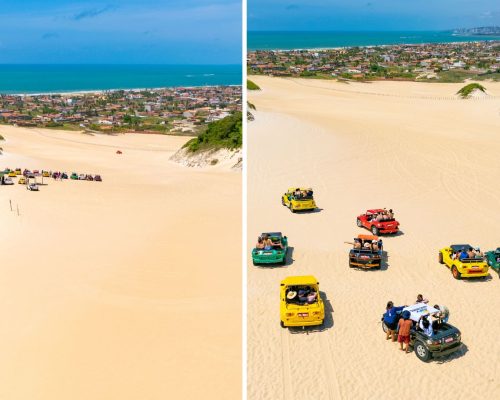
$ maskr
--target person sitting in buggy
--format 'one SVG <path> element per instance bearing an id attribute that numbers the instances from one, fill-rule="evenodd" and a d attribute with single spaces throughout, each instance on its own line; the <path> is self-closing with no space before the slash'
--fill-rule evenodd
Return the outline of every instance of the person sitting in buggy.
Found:
<path id="1" fill-rule="evenodd" d="M 308 286 L 304 286 L 291 286 L 287 292 L 286 299 L 287 297 L 287 303 L 291 303 L 303 305 L 304 303 L 311 304 L 317 301 L 318 295 L 316 291 L 312 288 Z"/>
<path id="2" fill-rule="evenodd" d="M 269 239 L 272 244 L 272 247 L 276 249 L 283 249 L 284 247 L 282 243 L 280 238 L 276 237 L 270 237 Z"/>
<path id="3" fill-rule="evenodd" d="M 426 335 L 431 338 L 434 334 L 433 325 L 429 320 L 427 315 L 422 315 L 419 320 L 418 325 L 419 329 Z"/>

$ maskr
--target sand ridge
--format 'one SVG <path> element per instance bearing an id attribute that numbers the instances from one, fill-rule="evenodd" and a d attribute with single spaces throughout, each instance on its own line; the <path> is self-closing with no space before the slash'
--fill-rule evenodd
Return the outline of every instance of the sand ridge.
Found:
<path id="1" fill-rule="evenodd" d="M 94 399 L 237 398 L 241 393 L 240 261 L 241 176 L 234 172 L 185 168 L 168 160 L 187 138 L 156 135 L 85 135 L 78 133 L 1 126 L 3 154 L 0 158 L 0 167 L 62 170 L 68 172 L 101 174 L 103 182 L 45 180 L 38 193 L 29 192 L 20 185 L 0 187 L 1 303 L 2 325 L 0 331 L 0 399 Z M 9 209 L 9 200 L 21 209 L 19 217 Z M 218 244 L 221 236 L 226 244 L 222 255 Z"/>
<path id="2" fill-rule="evenodd" d="M 500 282 L 496 272 L 491 271 L 491 278 L 479 281 L 455 281 L 447 268 L 437 263 L 438 249 L 455 242 L 470 242 L 488 251 L 500 245 L 498 233 L 500 189 L 495 183 L 500 169 L 500 100 L 450 100 L 462 85 L 391 82 L 348 84 L 325 81 L 251 77 L 263 90 L 249 93 L 249 101 L 256 105 L 255 120 L 248 125 L 248 247 L 252 248 L 258 234 L 265 231 L 281 231 L 289 237 L 292 261 L 284 268 L 257 268 L 248 263 L 248 399 L 386 399 L 413 398 L 474 399 L 499 397 L 500 392 L 499 371 L 500 347 L 494 338 L 500 334 L 498 286 Z M 466 351 L 443 360 L 423 363 L 413 354 L 401 354 L 396 345 L 385 340 L 380 321 L 386 302 L 393 299 L 396 304 L 411 304 L 420 292 L 433 303 L 447 304 L 451 311 L 451 322 L 461 330 Z M 279 327 L 279 282 L 287 275 L 315 274 L 327 299 L 327 317 L 322 332 L 293 333 Z M 356 227 L 356 216 L 372 206 L 394 208 L 403 234 L 383 240 L 389 257 L 381 271 L 358 271 L 348 267 L 348 245 L 342 243 L 365 231 Z M 280 204 L 280 196 L 289 186 L 313 186 L 319 213 L 293 214 Z M 492 96 L 500 95 L 500 84 L 487 83 L 486 87 Z M 388 96 L 373 96 L 370 91 Z"/>

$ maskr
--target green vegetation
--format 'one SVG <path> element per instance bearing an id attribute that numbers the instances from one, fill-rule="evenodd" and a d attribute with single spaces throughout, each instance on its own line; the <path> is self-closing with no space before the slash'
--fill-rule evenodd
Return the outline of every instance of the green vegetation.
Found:
<path id="1" fill-rule="evenodd" d="M 490 72 L 483 74 L 477 75 L 475 78 L 475 79 L 480 80 L 489 80 L 496 81 L 496 82 L 500 81 L 500 71 L 496 71 L 498 72 Z"/>
<path id="2" fill-rule="evenodd" d="M 237 112 L 220 120 L 209 123 L 205 132 L 201 133 L 198 137 L 187 142 L 184 146 L 186 148 L 191 152 L 195 152 L 200 150 L 213 149 L 220 149 L 224 148 L 233 149 L 238 148 L 242 146 L 242 112 Z"/>
<path id="3" fill-rule="evenodd" d="M 261 90 L 261 89 L 257 84 L 252 81 L 247 79 L 247 89 L 250 90 Z"/>
<path id="4" fill-rule="evenodd" d="M 477 83 L 472 83 L 465 86 L 456 93 L 461 96 L 463 98 L 468 98 L 474 90 L 479 90 L 483 92 L 485 92 L 485 88 L 481 85 Z"/>
<path id="5" fill-rule="evenodd" d="M 253 121 L 254 119 L 254 115 L 248 110 L 256 110 L 256 108 L 254 104 L 248 101 L 247 102 L 248 109 L 247 112 L 247 120 L 249 121 Z"/>
<path id="6" fill-rule="evenodd" d="M 460 83 L 465 81 L 465 79 L 473 79 L 477 76 L 476 75 L 471 73 L 464 70 L 451 70 L 447 71 L 443 71 L 437 73 L 439 82 L 448 83 Z"/>

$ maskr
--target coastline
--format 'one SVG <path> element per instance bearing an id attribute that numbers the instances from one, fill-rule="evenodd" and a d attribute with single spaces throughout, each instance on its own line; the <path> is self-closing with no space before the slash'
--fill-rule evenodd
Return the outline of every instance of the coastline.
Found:
<path id="1" fill-rule="evenodd" d="M 441 34 L 450 32 L 452 31 L 411 31 L 405 32 L 401 31 L 376 32 L 369 31 L 361 32 L 357 31 L 353 32 L 343 31 L 249 31 L 249 39 L 248 52 L 263 51 L 273 51 L 277 52 L 282 51 L 330 50 L 356 48 L 384 47 L 391 46 L 411 46 L 441 44 L 457 44 L 472 43 L 494 41 L 500 41 L 500 35 L 494 35 L 490 36 L 482 35 L 458 35 L 452 34 L 437 41 L 425 40 L 420 42 L 404 41 L 405 40 L 388 43 L 375 44 L 371 43 L 338 45 L 326 46 L 300 46 L 264 47 L 251 44 L 252 40 L 259 40 L 252 37 L 253 33 L 257 35 L 261 34 L 270 36 L 283 34 L 288 35 L 300 34 L 309 35 L 307 34 L 316 35 L 327 34 L 340 35 L 348 34 L 355 35 L 360 33 L 365 34 L 380 34 L 405 33 L 411 36 L 400 37 L 403 39 L 408 39 L 414 34 L 418 35 L 435 34 Z M 453 40 L 455 38 L 462 40 Z M 473 40 L 467 40 L 468 37 Z"/>
<path id="2" fill-rule="evenodd" d="M 0 92 L 8 94 L 32 94 L 90 92 L 95 92 L 111 90 L 135 90 L 139 89 L 213 86 L 240 85 L 242 65 L 237 63 L 235 64 L 206 65 L 200 64 L 192 65 L 170 64 L 0 64 Z"/>
<path id="3" fill-rule="evenodd" d="M 84 90 L 78 91 L 80 90 L 64 91 L 49 92 L 29 93 L 7 93 L 0 91 L 0 96 L 15 96 L 24 97 L 35 96 L 58 95 L 64 96 L 66 95 L 71 96 L 75 96 L 89 94 L 99 94 L 122 91 L 138 92 L 145 91 L 157 91 L 169 89 L 197 89 L 204 88 L 227 87 L 239 87 L 243 84 L 221 84 L 219 85 L 204 85 L 184 86 L 180 85 L 174 86 L 167 86 L 148 88 L 120 88 L 106 89 Z"/>
<path id="4" fill-rule="evenodd" d="M 327 47 L 294 48 L 286 49 L 280 48 L 274 49 L 270 48 L 262 49 L 263 48 L 255 49 L 249 49 L 248 52 L 264 51 L 277 52 L 308 51 L 318 51 L 339 50 L 357 48 L 371 48 L 382 47 L 382 48 L 398 46 L 425 46 L 435 44 L 458 44 L 475 43 L 479 43 L 487 41 L 500 42 L 500 37 L 495 39 L 488 40 L 466 41 L 460 42 L 456 41 L 444 42 L 433 42 L 411 43 L 384 44 L 376 45 L 358 45 Z"/>

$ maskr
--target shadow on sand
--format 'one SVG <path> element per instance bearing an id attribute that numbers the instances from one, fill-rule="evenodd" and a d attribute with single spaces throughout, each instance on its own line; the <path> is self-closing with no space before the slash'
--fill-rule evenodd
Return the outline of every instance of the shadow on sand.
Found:
<path id="1" fill-rule="evenodd" d="M 490 281 L 493 279 L 490 272 L 490 274 L 484 277 L 478 277 L 466 278 L 462 278 L 461 281 L 465 282 L 468 284 L 480 283 Z"/>
<path id="2" fill-rule="evenodd" d="M 464 344 L 462 342 L 462 347 L 460 351 L 457 351 L 447 356 L 443 357 L 442 357 L 433 358 L 427 362 L 431 362 L 433 361 L 437 363 L 438 364 L 444 364 L 455 360 L 464 356 L 468 351 L 468 347 Z"/>
<path id="3" fill-rule="evenodd" d="M 381 234 L 380 236 L 383 238 L 397 237 L 402 236 L 405 234 L 404 231 L 400 230 L 399 229 L 396 233 L 392 234 Z"/>

